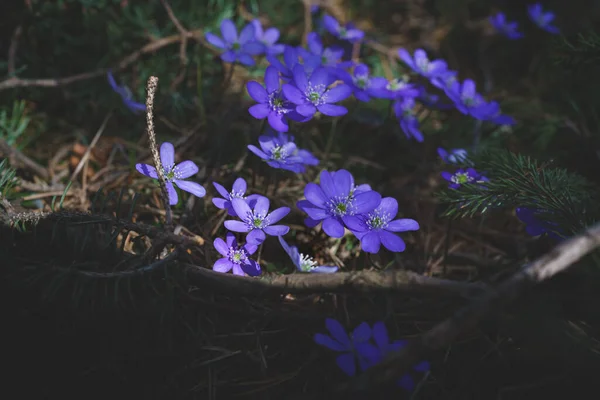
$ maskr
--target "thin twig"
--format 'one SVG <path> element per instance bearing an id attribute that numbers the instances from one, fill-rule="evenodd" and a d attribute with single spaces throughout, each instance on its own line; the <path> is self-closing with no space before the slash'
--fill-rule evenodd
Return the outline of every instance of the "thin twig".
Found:
<path id="1" fill-rule="evenodd" d="M 307 274 L 273 275 L 258 278 L 244 277 L 220 273 L 204 268 L 187 264 L 189 282 L 196 286 L 209 287 L 216 290 L 248 295 L 284 294 L 335 293 L 360 293 L 393 292 L 428 294 L 436 296 L 461 296 L 471 298 L 486 291 L 486 285 L 447 280 L 427 277 L 408 271 L 380 271 L 342 272 L 331 274 Z"/>
<path id="2" fill-rule="evenodd" d="M 154 129 L 153 116 L 153 111 L 154 99 L 158 83 L 158 78 L 152 75 L 148 80 L 147 87 L 146 110 L 146 115 L 147 133 L 149 138 L 151 150 L 161 189 L 161 193 L 165 209 L 167 230 L 171 232 L 172 220 L 172 215 L 167 187 L 167 182 L 159 153 Z"/>
<path id="3" fill-rule="evenodd" d="M 179 56 L 180 60 L 180 71 L 171 84 L 170 89 L 173 90 L 183 81 L 185 74 L 186 67 L 188 63 L 187 52 L 187 45 L 188 37 L 190 37 L 190 32 L 186 29 L 184 27 L 179 20 L 175 15 L 172 10 L 169 3 L 165 0 L 161 0 L 161 2 L 166 11 L 169 18 L 173 23 L 176 27 L 180 34 L 181 39 L 180 44 L 180 52 Z"/>
<path id="4" fill-rule="evenodd" d="M 70 178 L 70 181 L 73 182 L 87 161 L 92 151 L 105 129 L 108 121 L 112 113 L 113 112 L 109 112 L 104 119 L 100 127 L 96 133 L 90 144 L 86 150 Z"/>
<path id="5" fill-rule="evenodd" d="M 326 396 L 347 399 L 349 393 L 356 394 L 360 398 L 373 393 L 366 393 L 369 391 L 373 392 L 394 381 L 410 370 L 411 367 L 434 352 L 450 345 L 460 333 L 472 328 L 484 317 L 506 304 L 513 301 L 527 289 L 567 269 L 586 255 L 600 246 L 600 223 L 590 228 L 584 233 L 562 243 L 545 255 L 525 266 L 493 290 L 488 292 L 483 296 L 457 312 L 453 316 L 442 322 L 420 337 L 412 341 L 400 351 L 391 354 L 381 363 L 368 370 L 360 377 L 349 384 L 343 386 L 337 391 L 336 396 Z"/>
<path id="6" fill-rule="evenodd" d="M 16 63 L 16 54 L 20 37 L 21 37 L 23 29 L 21 24 L 15 30 L 13 34 L 8 52 L 8 62 L 7 64 L 8 76 L 14 76 L 16 69 L 15 67 Z"/>
<path id="7" fill-rule="evenodd" d="M 10 146 L 4 139 L 0 138 L 0 154 L 12 159 L 11 163 L 13 167 L 17 167 L 21 166 L 26 168 L 32 171 L 44 180 L 48 180 L 50 176 L 48 170 L 26 156 L 21 152 L 17 149 Z"/>

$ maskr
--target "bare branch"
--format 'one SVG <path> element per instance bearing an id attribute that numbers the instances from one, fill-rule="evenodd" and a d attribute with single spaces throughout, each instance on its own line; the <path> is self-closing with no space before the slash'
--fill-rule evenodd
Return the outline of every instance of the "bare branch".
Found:
<path id="1" fill-rule="evenodd" d="M 219 290 L 248 295 L 279 294 L 342 293 L 359 293 L 392 292 L 427 294 L 439 296 L 455 296 L 473 297 L 486 291 L 486 284 L 474 284 L 447 280 L 427 277 L 408 271 L 385 271 L 340 272 L 333 274 L 301 274 L 275 275 L 258 278 L 244 277 L 220 273 L 204 268 L 187 264 L 189 282 L 198 286 L 206 286 Z"/>
<path id="2" fill-rule="evenodd" d="M 15 69 L 16 61 L 16 54 L 20 37 L 21 37 L 23 29 L 20 24 L 15 30 L 13 34 L 8 52 L 8 65 L 7 67 L 9 76 L 13 76 L 15 73 L 16 67 Z"/>
<path id="3" fill-rule="evenodd" d="M 36 162 L 26 156 L 21 152 L 19 150 L 12 147 L 3 139 L 0 138 L 0 154 L 11 159 L 11 165 L 14 167 L 24 167 L 30 170 L 36 174 L 44 180 L 48 180 L 50 176 L 48 170 Z"/>

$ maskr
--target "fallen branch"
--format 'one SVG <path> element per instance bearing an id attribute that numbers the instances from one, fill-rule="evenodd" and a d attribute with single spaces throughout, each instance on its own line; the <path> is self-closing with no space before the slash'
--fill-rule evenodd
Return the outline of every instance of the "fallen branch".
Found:
<path id="1" fill-rule="evenodd" d="M 394 292 L 410 294 L 430 294 L 436 296 L 469 297 L 480 295 L 486 291 L 487 286 L 483 284 L 461 282 L 427 277 L 408 271 L 384 271 L 340 272 L 333 274 L 300 274 L 274 275 L 256 278 L 238 276 L 216 272 L 208 269 L 189 264 L 185 265 L 190 283 L 197 286 L 203 286 L 238 294 L 247 295 L 328 293 L 361 293 Z"/>
<path id="2" fill-rule="evenodd" d="M 23 154 L 22 152 L 17 149 L 10 146 L 5 140 L 0 138 L 0 155 L 9 158 L 11 165 L 16 168 L 23 167 L 28 169 L 38 175 L 41 179 L 47 180 L 51 177 L 47 169 L 43 167 L 39 164 Z"/>
<path id="3" fill-rule="evenodd" d="M 527 289 L 567 269 L 581 258 L 600 246 L 600 223 L 590 228 L 582 234 L 562 243 L 550 252 L 524 267 L 493 290 L 489 291 L 483 296 L 457 312 L 451 317 L 439 324 L 419 338 L 412 341 L 405 347 L 399 351 L 390 355 L 381 363 L 369 369 L 361 376 L 350 383 L 339 388 L 335 394 L 329 393 L 325 398 L 366 398 L 375 396 L 376 391 L 381 389 L 394 382 L 418 363 L 434 352 L 450 345 L 460 333 L 472 328 L 485 316 L 514 300 Z"/>

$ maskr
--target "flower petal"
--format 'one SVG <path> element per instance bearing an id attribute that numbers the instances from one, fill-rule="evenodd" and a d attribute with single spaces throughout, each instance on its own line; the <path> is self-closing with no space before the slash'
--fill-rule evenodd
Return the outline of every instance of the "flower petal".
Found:
<path id="1" fill-rule="evenodd" d="M 293 76 L 293 80 L 295 84 L 295 85 L 301 92 L 305 92 L 308 84 L 308 80 L 305 69 L 301 64 L 295 64 L 292 70 Z"/>
<path id="2" fill-rule="evenodd" d="M 228 256 L 228 252 L 229 248 L 223 239 L 219 238 L 216 238 L 213 243 L 214 246 L 217 251 L 222 255 L 226 257 Z"/>
<path id="3" fill-rule="evenodd" d="M 262 271 L 260 265 L 254 260 L 248 260 L 248 262 L 240 265 L 242 269 L 247 275 L 252 276 L 257 276 L 261 275 Z"/>
<path id="4" fill-rule="evenodd" d="M 236 213 L 240 218 L 240 219 L 245 220 L 252 211 L 247 203 L 247 202 L 242 199 L 238 198 L 235 198 L 231 200 L 233 209 L 234 209 Z M 247 229 L 246 232 L 248 231 Z"/>
<path id="5" fill-rule="evenodd" d="M 390 219 L 395 217 L 397 215 L 398 211 L 398 204 L 397 200 L 391 197 L 384 197 L 386 198 L 382 198 L 380 203 L 377 207 L 377 210 L 384 212 L 389 215 Z"/>
<path id="6" fill-rule="evenodd" d="M 268 103 L 269 97 L 267 92 L 263 86 L 259 83 L 255 81 L 249 81 L 246 86 L 248 93 L 252 99 L 260 103 Z"/>
<path id="7" fill-rule="evenodd" d="M 318 90 L 321 93 L 325 92 L 325 88 L 329 85 L 330 81 L 330 77 L 328 72 L 326 68 L 322 67 L 317 67 L 312 73 L 310 79 L 311 86 L 315 88 L 322 87 L 322 90 Z"/>
<path id="8" fill-rule="evenodd" d="M 387 329 L 383 322 L 379 321 L 373 325 L 372 333 L 374 341 L 378 347 L 382 350 L 384 350 L 388 348 L 390 344 Z"/>
<path id="9" fill-rule="evenodd" d="M 177 192 L 174 187 L 172 182 L 167 181 L 166 184 L 170 205 L 176 205 L 178 202 L 178 196 Z"/>
<path id="10" fill-rule="evenodd" d="M 345 84 L 341 84 L 329 89 L 326 93 L 325 98 L 327 103 L 335 103 L 343 100 L 349 97 L 352 93 L 351 87 Z"/>
<path id="11" fill-rule="evenodd" d="M 271 112 L 271 109 L 268 104 L 264 103 L 259 103 L 249 107 L 248 111 L 254 118 L 259 119 L 263 119 L 269 116 Z"/>
<path id="12" fill-rule="evenodd" d="M 325 208 L 326 205 L 329 199 L 325 194 L 323 190 L 320 186 L 316 184 L 311 182 L 306 185 L 304 189 L 304 194 L 307 200 L 312 204 L 320 208 Z"/>
<path id="13" fill-rule="evenodd" d="M 136 170 L 140 173 L 146 176 L 154 179 L 158 179 L 158 174 L 156 170 L 153 166 L 147 164 L 139 163 L 137 164 L 136 165 Z"/>
<path id="14" fill-rule="evenodd" d="M 320 175 L 320 185 L 328 199 L 338 196 L 332 175 L 329 171 L 323 170 Z"/>
<path id="15" fill-rule="evenodd" d="M 230 259 L 224 258 L 222 258 L 217 260 L 213 266 L 213 270 L 217 272 L 225 273 L 230 271 L 233 267 L 234 263 L 229 260 Z"/>
<path id="16" fill-rule="evenodd" d="M 246 192 L 247 188 L 247 184 L 245 180 L 244 179 L 240 177 L 235 180 L 232 187 L 232 192 L 242 195 Z"/>
<path id="17" fill-rule="evenodd" d="M 419 226 L 418 222 L 412 219 L 399 219 L 390 222 L 385 229 L 389 231 L 394 232 L 414 231 L 419 230 Z"/>
<path id="18" fill-rule="evenodd" d="M 187 160 L 180 163 L 175 167 L 175 171 L 177 179 L 185 179 L 191 177 L 197 173 L 199 169 L 197 165 L 191 160 Z"/>
<path id="19" fill-rule="evenodd" d="M 317 106 L 316 108 L 313 104 L 307 103 L 299 105 L 295 109 L 298 114 L 299 114 L 305 117 L 312 117 L 317 111 Z M 318 106 L 321 107 L 323 106 Z"/>
<path id="20" fill-rule="evenodd" d="M 336 320 L 331 318 L 327 318 L 325 322 L 326 323 L 326 327 L 329 332 L 334 339 L 344 346 L 345 351 L 351 349 L 351 344 L 350 339 L 345 329 L 340 322 Z"/>
<path id="21" fill-rule="evenodd" d="M 288 215 L 290 211 L 291 211 L 289 207 L 281 207 L 272 211 L 268 216 L 269 223 L 271 224 L 275 223 L 279 221 L 287 215 Z"/>
<path id="22" fill-rule="evenodd" d="M 254 229 L 249 232 L 249 233 L 246 238 L 247 243 L 254 245 L 259 245 L 263 243 L 266 238 L 266 236 L 262 229 Z"/>
<path id="23" fill-rule="evenodd" d="M 347 197 L 352 189 L 353 183 L 353 178 L 350 172 L 341 168 L 340 170 L 336 171 L 333 177 L 333 182 L 335 186 L 336 196 Z"/>
<path id="24" fill-rule="evenodd" d="M 282 225 L 271 225 L 264 228 L 263 229 L 264 232 L 269 235 L 274 236 L 281 236 L 285 235 L 289 232 L 290 228 L 288 226 Z"/>
<path id="25" fill-rule="evenodd" d="M 323 104 L 318 106 L 317 105 L 317 110 L 323 114 L 327 116 L 335 117 L 344 115 L 348 112 L 347 108 L 342 106 L 330 104 Z"/>
<path id="26" fill-rule="evenodd" d="M 356 368 L 355 357 L 353 353 L 346 353 L 338 356 L 336 359 L 337 364 L 343 372 L 349 376 L 353 376 L 356 375 Z"/>
<path id="27" fill-rule="evenodd" d="M 411 392 L 413 391 L 415 387 L 415 383 L 413 377 L 408 374 L 404 374 L 397 382 L 398 386 L 399 386 L 406 390 L 407 391 Z"/>
<path id="28" fill-rule="evenodd" d="M 240 44 L 244 44 L 255 40 L 255 28 L 254 24 L 250 23 L 248 23 L 242 30 L 240 33 L 239 40 Z"/>
<path id="29" fill-rule="evenodd" d="M 235 25 L 231 19 L 224 19 L 222 22 L 220 27 L 223 39 L 224 39 L 227 44 L 232 44 L 237 41 L 237 30 L 235 26 Z"/>
<path id="30" fill-rule="evenodd" d="M 355 195 L 354 206 L 355 207 L 354 212 L 356 214 L 363 214 L 373 210 L 379 205 L 381 200 L 381 196 L 378 192 L 374 191 L 369 191 L 361 193 Z"/>
<path id="31" fill-rule="evenodd" d="M 164 168 L 168 169 L 173 167 L 175 163 L 175 152 L 173 144 L 167 142 L 163 142 L 160 148 L 160 156 L 161 162 Z"/>
<path id="32" fill-rule="evenodd" d="M 374 254 L 379 252 L 380 248 L 381 242 L 378 232 L 371 231 L 362 237 L 361 242 L 362 250 L 368 253 L 372 253 Z"/>
<path id="33" fill-rule="evenodd" d="M 224 224 L 225 228 L 233 232 L 238 232 L 245 233 L 250 231 L 251 229 L 247 224 L 241 221 L 235 220 L 228 220 L 224 222 Z"/>
<path id="34" fill-rule="evenodd" d="M 290 129 L 286 122 L 284 114 L 280 114 L 276 112 L 272 111 L 270 111 L 268 115 L 268 121 L 270 126 L 274 129 L 279 132 L 286 132 Z"/>
<path id="35" fill-rule="evenodd" d="M 366 342 L 370 340 L 372 336 L 372 331 L 370 326 L 365 322 L 363 322 L 355 328 L 352 334 L 352 339 L 353 343 L 359 343 Z"/>
<path id="36" fill-rule="evenodd" d="M 344 216 L 343 221 L 347 228 L 353 232 L 363 232 L 368 230 L 369 228 L 367 224 L 365 223 L 364 219 L 357 216 Z"/>
<path id="37" fill-rule="evenodd" d="M 337 272 L 339 268 L 335 266 L 316 266 L 315 268 L 311 269 L 311 271 L 309 272 L 316 273 L 333 273 Z"/>
<path id="38" fill-rule="evenodd" d="M 347 347 L 338 342 L 328 335 L 318 333 L 314 335 L 314 339 L 315 343 L 328 348 L 334 351 L 346 351 Z"/>
<path id="39" fill-rule="evenodd" d="M 206 189 L 202 186 L 199 184 L 195 182 L 182 180 L 175 180 L 174 183 L 181 189 L 198 197 L 204 197 L 206 194 Z"/>
<path id="40" fill-rule="evenodd" d="M 339 238 L 343 237 L 344 233 L 344 228 L 342 224 L 336 219 L 331 217 L 323 220 L 323 229 L 328 236 L 335 238 Z"/>
<path id="41" fill-rule="evenodd" d="M 401 252 L 405 250 L 406 246 L 404 241 L 398 236 L 388 231 L 383 230 L 378 232 L 379 237 L 384 247 L 393 252 Z"/>
<path id="42" fill-rule="evenodd" d="M 270 205 L 270 202 L 268 198 L 264 196 L 259 196 L 257 199 L 253 209 L 255 215 L 256 214 L 260 214 L 264 216 L 266 216 L 268 213 Z"/>
<path id="43" fill-rule="evenodd" d="M 270 66 L 266 68 L 264 77 L 265 85 L 268 93 L 272 93 L 280 89 L 280 81 L 278 69 L 273 66 Z"/>
<path id="44" fill-rule="evenodd" d="M 297 105 L 301 105 L 306 103 L 306 99 L 302 91 L 298 89 L 298 88 L 291 84 L 284 84 L 282 87 L 282 91 L 286 99 L 293 103 Z"/>
<path id="45" fill-rule="evenodd" d="M 221 38 L 214 34 L 210 33 L 206 33 L 205 36 L 205 40 L 212 45 L 218 48 L 223 49 L 227 48 L 227 46 L 225 42 Z"/>

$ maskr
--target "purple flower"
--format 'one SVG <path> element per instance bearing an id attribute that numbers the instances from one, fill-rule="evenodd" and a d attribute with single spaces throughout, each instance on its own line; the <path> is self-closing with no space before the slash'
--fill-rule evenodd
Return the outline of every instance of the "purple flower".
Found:
<path id="1" fill-rule="evenodd" d="M 321 266 L 316 263 L 312 258 L 306 255 L 299 253 L 297 247 L 288 245 L 285 241 L 281 235 L 278 238 L 281 245 L 292 261 L 297 269 L 301 272 L 318 273 L 335 273 L 339 268 L 335 266 Z"/>
<path id="2" fill-rule="evenodd" d="M 531 20 L 540 28 L 550 33 L 555 34 L 559 34 L 560 30 L 556 27 L 551 24 L 555 17 L 554 13 L 550 12 L 544 12 L 540 3 L 536 3 L 528 5 L 528 13 Z"/>
<path id="3" fill-rule="evenodd" d="M 313 154 L 306 150 L 298 149 L 294 142 L 294 136 L 279 132 L 274 135 L 261 135 L 259 138 L 260 149 L 253 145 L 248 145 L 248 149 L 261 158 L 266 161 L 270 167 L 287 170 L 298 173 L 302 173 L 306 170 L 305 165 L 318 165 L 319 161 Z"/>
<path id="4" fill-rule="evenodd" d="M 526 226 L 526 233 L 532 236 L 539 236 L 545 233 L 550 237 L 559 240 L 563 239 L 553 230 L 556 230 L 556 224 L 550 222 L 544 221 L 540 219 L 540 213 L 542 210 L 524 207 L 518 207 L 516 210 L 516 215 Z"/>
<path id="5" fill-rule="evenodd" d="M 486 120 L 499 125 L 515 125 L 516 121 L 511 117 L 507 115 L 501 114 L 500 105 L 495 101 L 491 101 L 489 104 L 488 116 L 487 116 Z"/>
<path id="6" fill-rule="evenodd" d="M 275 55 L 267 55 L 266 57 L 269 63 L 277 69 L 281 75 L 282 79 L 286 82 L 293 80 L 293 67 L 298 64 L 301 64 L 299 58 L 298 49 L 295 47 L 286 45 L 283 54 L 283 64 Z M 312 71 L 321 64 L 319 59 L 311 58 L 304 64 L 307 72 Z"/>
<path id="7" fill-rule="evenodd" d="M 398 54 L 401 60 L 405 62 L 413 71 L 429 79 L 439 75 L 447 70 L 447 65 L 445 61 L 441 60 L 430 61 L 427 56 L 426 52 L 424 50 L 420 49 L 415 50 L 414 54 L 414 58 L 404 49 L 402 48 L 398 50 Z"/>
<path id="8" fill-rule="evenodd" d="M 170 204 L 175 206 L 178 202 L 178 195 L 173 185 L 174 183 L 181 189 L 199 197 L 205 196 L 207 190 L 198 183 L 182 180 L 194 176 L 198 171 L 198 167 L 193 161 L 187 160 L 175 165 L 175 155 L 174 146 L 168 142 L 164 142 L 160 148 L 160 157 L 164 175 L 166 179 L 166 183 Z M 158 174 L 155 167 L 147 164 L 139 163 L 135 165 L 138 172 L 153 179 L 158 179 Z"/>
<path id="9" fill-rule="evenodd" d="M 129 110 L 135 114 L 139 113 L 146 110 L 145 104 L 136 102 L 132 99 L 133 96 L 131 92 L 125 85 L 121 86 L 118 86 L 115 81 L 112 71 L 109 70 L 107 73 L 107 78 L 109 83 L 111 87 L 116 93 L 120 95 L 124 104 Z"/>
<path id="10" fill-rule="evenodd" d="M 224 19 L 221 24 L 221 30 L 222 38 L 210 33 L 205 33 L 205 39 L 212 45 L 225 51 L 221 56 L 222 60 L 229 63 L 238 62 L 247 66 L 255 66 L 255 61 L 251 56 L 261 54 L 264 50 L 263 45 L 256 41 L 254 24 L 250 23 L 245 26 L 240 33 L 239 38 L 235 25 L 231 19 Z"/>
<path id="11" fill-rule="evenodd" d="M 407 342 L 406 340 L 397 340 L 393 342 L 390 342 L 387 330 L 383 322 L 378 322 L 373 325 L 372 332 L 373 338 L 377 347 L 378 352 L 376 358 L 370 360 L 374 366 L 379 363 L 390 353 L 398 351 L 402 348 L 406 346 Z M 407 373 L 400 378 L 397 382 L 398 385 L 411 393 L 415 387 L 415 382 L 411 375 Z M 412 368 L 417 372 L 426 372 L 430 370 L 430 364 L 426 361 L 422 361 Z"/>
<path id="12" fill-rule="evenodd" d="M 267 118 L 270 126 L 274 129 L 281 132 L 287 132 L 289 128 L 287 121 L 288 114 L 293 113 L 294 120 L 301 120 L 305 118 L 296 114 L 294 110 L 295 106 L 284 98 L 283 94 L 280 88 L 280 80 L 278 71 L 276 67 L 270 66 L 266 68 L 264 79 L 265 87 L 255 81 L 251 81 L 247 83 L 247 89 L 250 96 L 259 103 L 250 107 L 249 112 L 254 118 L 259 119 Z"/>
<path id="13" fill-rule="evenodd" d="M 264 48 L 265 53 L 275 55 L 283 53 L 285 46 L 282 44 L 277 44 L 280 34 L 279 30 L 273 27 L 263 30 L 260 20 L 256 19 L 251 22 L 254 27 L 255 35 L 255 40 L 262 44 Z"/>
<path id="14" fill-rule="evenodd" d="M 448 110 L 453 108 L 453 105 L 449 104 L 445 104 L 440 101 L 440 96 L 433 94 L 427 92 L 425 86 L 419 86 L 419 93 L 416 99 L 417 99 L 426 106 L 440 110 Z"/>
<path id="15" fill-rule="evenodd" d="M 500 33 L 512 40 L 518 39 L 523 37 L 524 35 L 517 30 L 518 26 L 517 22 L 511 22 L 507 21 L 504 13 L 501 12 L 489 17 L 489 20 L 493 27 Z"/>
<path id="16" fill-rule="evenodd" d="M 218 238 L 214 240 L 214 247 L 224 257 L 217 260 L 213 266 L 213 270 L 222 273 L 226 273 L 232 270 L 233 274 L 243 276 L 246 274 L 252 276 L 257 276 L 261 274 L 261 269 L 259 264 L 255 261 L 247 257 L 252 254 L 257 250 L 257 246 L 253 245 L 238 246 L 235 236 L 230 232 L 228 232 L 225 240 Z"/>
<path id="17" fill-rule="evenodd" d="M 379 81 L 377 81 L 377 87 L 372 89 L 371 92 L 372 96 L 375 97 L 394 100 L 397 99 L 411 97 L 415 97 L 419 95 L 419 89 L 413 84 L 408 83 L 408 79 L 400 79 L 396 78 L 387 82 L 382 86 L 379 85 Z"/>
<path id="18" fill-rule="evenodd" d="M 458 189 L 462 184 L 479 183 L 488 181 L 488 178 L 482 175 L 473 168 L 469 168 L 465 169 L 459 169 L 453 174 L 445 171 L 441 174 L 444 179 L 450 182 L 449 187 L 453 189 Z"/>
<path id="19" fill-rule="evenodd" d="M 236 214 L 241 221 L 233 220 L 229 220 L 224 223 L 226 228 L 231 231 L 248 233 L 246 240 L 250 245 L 260 245 L 265 239 L 267 234 L 273 236 L 280 236 L 289 233 L 289 227 L 282 225 L 273 225 L 284 217 L 290 212 L 290 208 L 286 207 L 281 207 L 269 213 L 269 209 L 270 203 L 268 198 L 261 196 L 257 198 L 253 209 L 251 209 L 247 202 L 239 198 L 235 198 L 231 200 L 232 206 Z"/>
<path id="20" fill-rule="evenodd" d="M 339 74 L 340 79 L 344 81 L 352 90 L 354 95 L 359 101 L 368 102 L 371 98 L 372 94 L 383 90 L 388 83 L 386 79 L 382 77 L 370 77 L 368 67 L 364 64 L 359 64 L 354 67 L 352 75 L 345 71 L 341 71 Z"/>
<path id="21" fill-rule="evenodd" d="M 333 17 L 329 15 L 325 14 L 323 17 L 323 22 L 325 29 L 338 38 L 344 40 L 346 40 L 352 43 L 360 41 L 364 36 L 364 32 L 356 28 L 350 23 L 343 26 Z"/>
<path id="22" fill-rule="evenodd" d="M 320 175 L 320 184 L 308 183 L 304 190 L 305 200 L 300 200 L 296 206 L 309 215 L 304 224 L 312 228 L 322 222 L 322 227 L 325 233 L 331 237 L 340 238 L 344 236 L 344 228 L 343 224 L 350 216 L 367 213 L 375 209 L 381 200 L 381 195 L 367 187 L 363 187 L 359 190 L 355 187 L 352 175 L 346 170 L 342 169 L 334 172 L 322 171 Z"/>
<path id="23" fill-rule="evenodd" d="M 356 327 L 350 336 L 346 332 L 342 325 L 336 320 L 327 317 L 326 322 L 326 327 L 329 332 L 329 335 L 318 333 L 314 335 L 314 341 L 318 344 L 334 351 L 343 353 L 336 358 L 337 364 L 343 372 L 350 376 L 356 376 L 356 360 L 358 360 L 360 367 L 363 371 L 369 367 L 372 362 L 371 360 L 377 357 L 378 350 L 370 341 L 372 334 L 370 326 L 365 321 Z"/>
<path id="24" fill-rule="evenodd" d="M 415 231 L 419 229 L 419 224 L 414 219 L 401 219 L 393 220 L 396 216 L 398 212 L 398 202 L 390 196 L 382 199 L 378 207 L 368 213 L 348 217 L 345 221 L 348 228 L 359 238 L 363 251 L 370 253 L 378 253 L 380 249 L 381 243 L 387 249 L 393 252 L 401 252 L 405 250 L 406 246 L 404 241 L 393 232 Z"/>
<path id="25" fill-rule="evenodd" d="M 245 200 L 251 207 L 254 203 L 251 201 L 255 201 L 260 195 L 253 194 L 255 195 L 244 196 L 247 189 L 247 182 L 242 178 L 237 178 L 233 184 L 231 192 L 229 192 L 221 185 L 219 183 L 213 182 L 214 187 L 223 198 L 216 197 L 212 199 L 213 204 L 220 209 L 226 209 L 230 216 L 238 217 L 231 203 L 231 199 L 238 198 Z"/>
<path id="26" fill-rule="evenodd" d="M 344 53 L 344 49 L 336 46 L 328 47 L 324 47 L 320 37 L 316 32 L 310 32 L 307 37 L 307 44 L 308 50 L 300 47 L 298 50 L 303 59 L 305 64 L 309 66 L 315 66 L 319 65 L 325 68 L 332 76 L 336 77 L 340 70 L 340 68 L 345 68 L 354 65 L 352 61 L 341 62 Z"/>
<path id="27" fill-rule="evenodd" d="M 351 95 L 352 89 L 347 85 L 341 84 L 329 89 L 329 84 L 333 83 L 333 79 L 324 67 L 317 67 L 309 76 L 302 65 L 296 64 L 293 69 L 293 84 L 283 84 L 283 92 L 287 99 L 296 105 L 296 112 L 305 117 L 312 117 L 318 111 L 327 116 L 341 116 L 346 114 L 348 110 L 345 107 L 333 104 L 343 100 Z"/>
<path id="28" fill-rule="evenodd" d="M 423 134 L 419 130 L 419 122 L 414 111 L 415 103 L 414 98 L 408 97 L 401 100 L 396 100 L 393 105 L 394 111 L 399 121 L 401 127 L 407 138 L 414 137 L 419 143 L 424 141 Z"/>
<path id="29" fill-rule="evenodd" d="M 447 163 L 456 164 L 468 161 L 467 160 L 467 151 L 464 149 L 451 149 L 449 152 L 442 148 L 437 149 L 438 154 L 443 161 Z"/>
<path id="30" fill-rule="evenodd" d="M 450 70 L 446 70 L 437 75 L 430 80 L 431 84 L 434 86 L 444 90 L 451 88 L 454 83 L 457 82 L 457 72 Z"/>
<path id="31" fill-rule="evenodd" d="M 462 113 L 466 115 L 470 115 L 479 120 L 489 120 L 494 113 L 498 111 L 498 103 L 490 103 L 486 102 L 481 95 L 476 92 L 475 82 L 470 79 L 465 79 L 464 83 L 455 82 L 446 92 L 449 98 L 454 102 L 457 109 Z"/>

